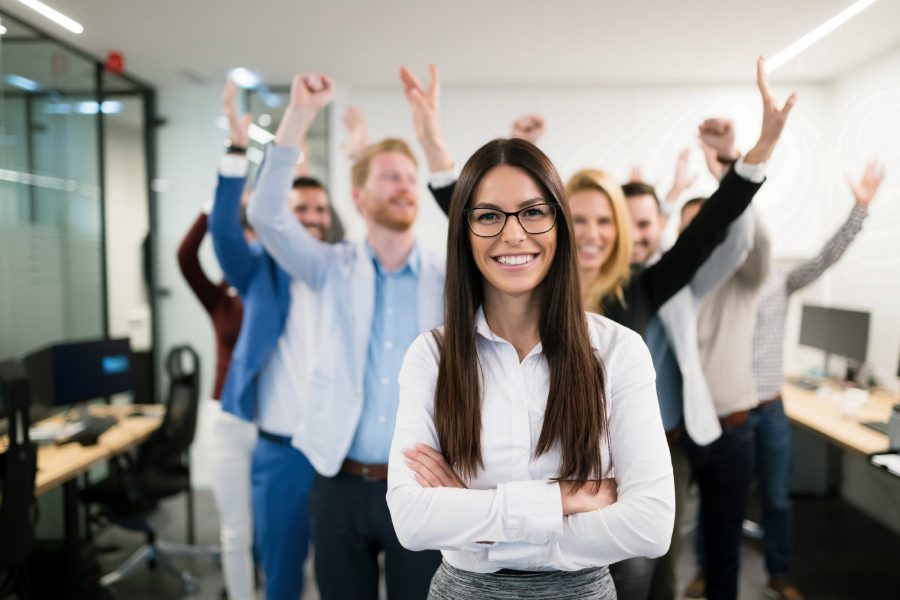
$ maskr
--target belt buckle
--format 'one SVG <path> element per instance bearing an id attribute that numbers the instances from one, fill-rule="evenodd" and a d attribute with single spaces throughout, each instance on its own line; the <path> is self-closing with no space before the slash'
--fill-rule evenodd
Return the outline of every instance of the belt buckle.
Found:
<path id="1" fill-rule="evenodd" d="M 361 476 L 364 481 L 371 482 L 377 482 L 378 480 L 369 473 L 369 466 L 364 463 L 361 467 Z"/>

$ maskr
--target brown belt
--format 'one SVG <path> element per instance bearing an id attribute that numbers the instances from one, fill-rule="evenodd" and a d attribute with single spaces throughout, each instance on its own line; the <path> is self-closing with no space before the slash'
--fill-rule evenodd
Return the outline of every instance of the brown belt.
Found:
<path id="1" fill-rule="evenodd" d="M 347 474 L 359 476 L 368 481 L 383 481 L 387 480 L 388 472 L 388 464 L 369 464 L 363 463 L 346 458 L 342 465 L 341 471 Z"/>
<path id="2" fill-rule="evenodd" d="M 666 436 L 668 444 L 672 444 L 676 442 L 681 438 L 682 434 L 682 430 L 679 426 L 679 428 L 666 432 Z"/>
<path id="3" fill-rule="evenodd" d="M 744 410 L 732 413 L 720 418 L 719 420 L 722 428 L 733 428 L 742 426 L 747 422 L 750 416 L 750 410 Z"/>

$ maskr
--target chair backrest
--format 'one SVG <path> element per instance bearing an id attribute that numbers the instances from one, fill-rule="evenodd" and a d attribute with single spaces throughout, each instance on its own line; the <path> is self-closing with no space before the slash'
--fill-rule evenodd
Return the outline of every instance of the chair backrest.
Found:
<path id="1" fill-rule="evenodd" d="M 166 411 L 160 428 L 141 448 L 140 459 L 143 464 L 150 462 L 155 464 L 177 462 L 187 453 L 194 439 L 198 415 L 200 395 L 200 359 L 195 350 L 189 346 L 183 345 L 172 348 L 166 358 L 166 370 L 169 377 L 169 389 L 166 401 Z"/>
<path id="2" fill-rule="evenodd" d="M 8 440 L 6 449 L 0 456 L 0 536 L 0 572 L 23 563 L 32 550 L 34 541 L 35 511 L 34 491 L 36 470 L 36 449 L 29 439 L 29 426 L 30 384 L 22 366 L 16 361 L 0 362 L 0 418 L 8 421 Z"/>

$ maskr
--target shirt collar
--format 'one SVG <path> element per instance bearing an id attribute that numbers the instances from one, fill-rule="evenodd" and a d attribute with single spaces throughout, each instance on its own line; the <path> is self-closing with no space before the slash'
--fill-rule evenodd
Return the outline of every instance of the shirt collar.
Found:
<path id="1" fill-rule="evenodd" d="M 421 268 L 421 255 L 417 241 L 414 241 L 405 263 L 398 269 L 390 273 L 385 270 L 375 251 L 371 246 L 368 241 L 365 241 L 365 249 L 373 263 L 377 275 L 397 275 L 402 274 L 407 270 L 414 276 L 418 276 Z"/>
<path id="2" fill-rule="evenodd" d="M 480 335 L 488 341 L 505 344 L 512 346 L 507 340 L 497 335 L 491 330 L 489 325 L 486 320 L 482 305 L 478 308 L 475 319 L 476 329 L 476 333 Z M 525 358 L 529 358 L 535 355 L 540 355 L 542 352 L 542 343 L 539 341 L 537 345 L 531 350 Z"/>

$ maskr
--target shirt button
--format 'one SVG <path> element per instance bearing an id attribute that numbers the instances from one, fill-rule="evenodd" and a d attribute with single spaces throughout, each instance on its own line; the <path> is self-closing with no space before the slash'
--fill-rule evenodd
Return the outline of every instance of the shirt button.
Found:
<path id="1" fill-rule="evenodd" d="M 390 380 L 388 377 L 384 377 L 381 379 L 381 383 L 384 385 L 388 385 L 390 384 Z"/>
<path id="2" fill-rule="evenodd" d="M 377 418 L 377 422 L 380 424 L 382 424 L 386 423 L 387 420 L 385 416 L 381 415 L 380 414 Z"/>
<path id="3" fill-rule="evenodd" d="M 357 387 L 355 390 L 355 394 L 356 396 L 361 397 L 363 393 L 363 391 L 361 387 Z"/>
<path id="4" fill-rule="evenodd" d="M 391 350 L 393 347 L 393 342 L 391 341 L 385 341 L 384 344 L 384 348 L 387 350 Z"/>
<path id="5" fill-rule="evenodd" d="M 524 448 L 519 448 L 519 454 L 522 455 L 527 455 L 527 450 Z"/>
<path id="6" fill-rule="evenodd" d="M 386 314 L 388 315 L 392 315 L 394 314 L 394 310 L 393 307 L 388 307 L 386 310 Z"/>

